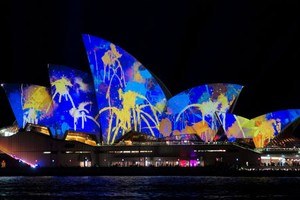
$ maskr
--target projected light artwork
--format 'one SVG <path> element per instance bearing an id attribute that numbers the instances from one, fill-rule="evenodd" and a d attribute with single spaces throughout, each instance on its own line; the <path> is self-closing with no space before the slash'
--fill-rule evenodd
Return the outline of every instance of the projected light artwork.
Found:
<path id="1" fill-rule="evenodd" d="M 291 109 L 272 112 L 250 119 L 232 113 L 236 101 L 243 88 L 243 85 L 227 83 L 216 83 L 201 85 L 185 90 L 167 100 L 166 93 L 169 97 L 167 88 L 162 88 L 163 84 L 129 53 L 111 42 L 88 34 L 82 35 L 91 73 L 84 72 L 77 69 L 65 66 L 52 64 L 48 65 L 48 71 L 50 82 L 49 88 L 39 85 L 8 83 L 2 84 L 14 114 L 19 127 L 24 128 L 27 123 L 40 125 L 48 128 L 55 139 L 70 140 L 81 140 L 88 144 L 101 141 L 105 144 L 113 144 L 130 131 L 146 134 L 149 137 L 168 142 L 173 140 L 210 142 L 215 141 L 248 141 L 257 148 L 263 148 L 287 127 L 300 117 L 300 109 Z"/>
<path id="2" fill-rule="evenodd" d="M 81 71 L 70 67 L 58 65 L 48 65 L 49 76 L 51 85 L 51 90 L 53 102 L 55 109 L 55 116 L 56 122 L 50 129 L 53 134 L 55 138 L 62 139 L 65 137 L 65 131 L 69 130 L 88 133 L 95 134 L 100 140 L 100 125 L 97 120 L 98 108 L 96 100 L 92 78 L 90 74 Z"/>
<path id="3" fill-rule="evenodd" d="M 27 123 L 43 125 L 44 126 L 48 126 L 52 123 L 53 119 L 53 110 L 51 97 L 49 89 L 43 86 L 41 86 L 30 84 L 7 83 L 2 85 L 10 104 L 19 127 L 24 128 Z"/>
<path id="4" fill-rule="evenodd" d="M 273 112 L 268 113 L 254 118 L 249 120 L 245 118 L 239 116 L 221 113 L 219 116 L 223 124 L 223 127 L 225 131 L 227 136 L 233 140 L 236 138 L 252 138 L 256 148 L 262 148 L 266 146 L 270 141 L 283 131 L 286 127 L 292 123 L 300 117 L 300 109 L 291 109 L 287 110 L 284 110 Z M 233 133 L 236 131 L 236 134 Z"/>
<path id="5" fill-rule="evenodd" d="M 196 87 L 189 89 L 174 96 L 168 100 L 167 109 L 161 122 L 160 131 L 164 136 L 168 136 L 184 134 L 198 134 L 203 141 L 208 142 L 213 141 L 216 133 L 220 125 L 214 113 L 218 111 L 227 113 L 242 90 L 243 86 L 235 84 L 215 83 L 217 84 L 209 84 Z"/>
<path id="6" fill-rule="evenodd" d="M 159 131 L 159 127 L 161 116 L 166 104 L 166 98 L 164 93 L 157 81 L 147 69 L 138 61 L 132 56 L 121 48 L 108 41 L 86 34 L 83 38 L 94 82 L 100 118 L 102 127 L 102 131 L 104 143 L 111 144 L 126 133 L 132 130 L 142 132 L 158 138 L 162 136 Z"/>
<path id="7" fill-rule="evenodd" d="M 228 141 L 234 142 L 237 138 L 248 138 L 243 130 L 246 129 L 246 124 L 250 122 L 250 119 L 245 118 L 234 114 L 228 113 L 218 113 L 223 129 L 227 137 Z"/>

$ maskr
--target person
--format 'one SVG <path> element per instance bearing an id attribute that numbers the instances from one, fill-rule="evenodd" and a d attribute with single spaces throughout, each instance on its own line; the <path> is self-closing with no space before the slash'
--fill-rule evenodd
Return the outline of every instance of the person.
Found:
<path id="1" fill-rule="evenodd" d="M 5 160 L 2 160 L 1 164 L 1 168 L 5 168 L 6 167 L 6 163 Z"/>

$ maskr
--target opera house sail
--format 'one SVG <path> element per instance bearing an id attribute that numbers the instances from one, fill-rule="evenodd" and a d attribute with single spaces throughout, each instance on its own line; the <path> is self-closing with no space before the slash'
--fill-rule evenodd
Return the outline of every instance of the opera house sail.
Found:
<path id="1" fill-rule="evenodd" d="M 19 128 L 24 128 L 27 123 L 38 124 L 44 126 L 50 126 L 54 120 L 53 113 L 54 115 L 51 94 L 49 88 L 42 86 L 32 84 L 14 83 L 6 83 L 1 85 L 3 89 L 4 87 L 5 92 L 10 104 L 12 109 Z"/>
<path id="2" fill-rule="evenodd" d="M 94 83 L 101 122 L 101 126 L 104 144 L 113 144 L 119 138 L 128 132 L 132 130 L 145 133 L 155 137 L 162 137 L 159 131 L 160 120 L 166 104 L 167 99 L 162 89 L 159 84 L 149 71 L 138 61 L 130 54 L 111 42 L 105 40 L 88 34 L 84 34 L 83 38 L 87 54 Z"/>
<path id="3" fill-rule="evenodd" d="M 221 125 L 217 119 L 216 112 L 229 112 L 231 106 L 233 106 L 243 87 L 243 86 L 236 84 L 214 83 L 216 84 L 209 84 L 196 87 L 189 89 L 174 96 L 168 100 L 166 110 L 161 121 L 160 130 L 164 136 L 168 136 L 184 134 L 197 134 L 205 142 L 209 142 L 217 140 L 216 135 L 217 131 Z"/>
<path id="4" fill-rule="evenodd" d="M 51 92 L 52 96 L 53 106 L 55 110 L 54 114 L 55 122 L 50 128 L 50 129 L 54 136 L 54 138 L 60 139 L 64 139 L 66 136 L 66 131 L 72 131 L 83 132 L 93 134 L 98 138 L 98 141 L 100 141 L 100 121 L 98 121 L 98 108 L 94 89 L 92 77 L 89 73 L 81 71 L 77 69 L 65 66 L 59 65 L 49 64 L 48 68 L 51 87 Z"/>
<path id="5" fill-rule="evenodd" d="M 294 122 L 300 117 L 300 109 L 289 109 L 285 110 L 276 111 L 264 114 L 256 117 L 252 119 L 248 119 L 240 116 L 228 113 L 220 113 L 219 115 L 222 122 L 222 125 L 227 136 L 229 141 L 234 141 L 238 138 L 239 139 L 252 138 L 256 148 L 263 148 L 267 146 L 271 141 L 273 139 L 284 131 L 285 127 L 286 128 Z"/>

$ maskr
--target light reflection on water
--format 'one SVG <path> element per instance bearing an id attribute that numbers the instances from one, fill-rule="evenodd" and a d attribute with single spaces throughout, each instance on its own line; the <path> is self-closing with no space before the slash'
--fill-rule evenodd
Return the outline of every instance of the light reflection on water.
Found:
<path id="1" fill-rule="evenodd" d="M 27 176 L 18 176 L 14 177 L 0 177 L 0 199 L 18 199 L 22 200 L 33 199 L 45 200 L 46 199 L 106 199 L 160 199 L 164 198 L 181 199 L 201 198 L 202 199 L 251 199 L 255 198 L 264 199 L 295 199 L 299 196 L 297 187 L 300 182 L 300 177 L 237 177 L 191 176 L 84 176 L 37 176 L 33 177 Z"/>

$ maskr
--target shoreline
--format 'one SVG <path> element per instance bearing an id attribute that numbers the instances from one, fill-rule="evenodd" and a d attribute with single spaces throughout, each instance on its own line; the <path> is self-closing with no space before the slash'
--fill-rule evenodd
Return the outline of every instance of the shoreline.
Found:
<path id="1" fill-rule="evenodd" d="M 209 168 L 199 167 L 195 168 L 189 167 L 184 168 L 182 167 L 91 167 L 87 168 L 77 167 L 55 167 L 50 168 L 0 168 L 0 176 L 224 176 L 233 177 L 237 176 L 260 177 L 300 177 L 300 169 L 299 170 L 273 169 L 275 170 L 244 170 L 228 168 Z"/>

